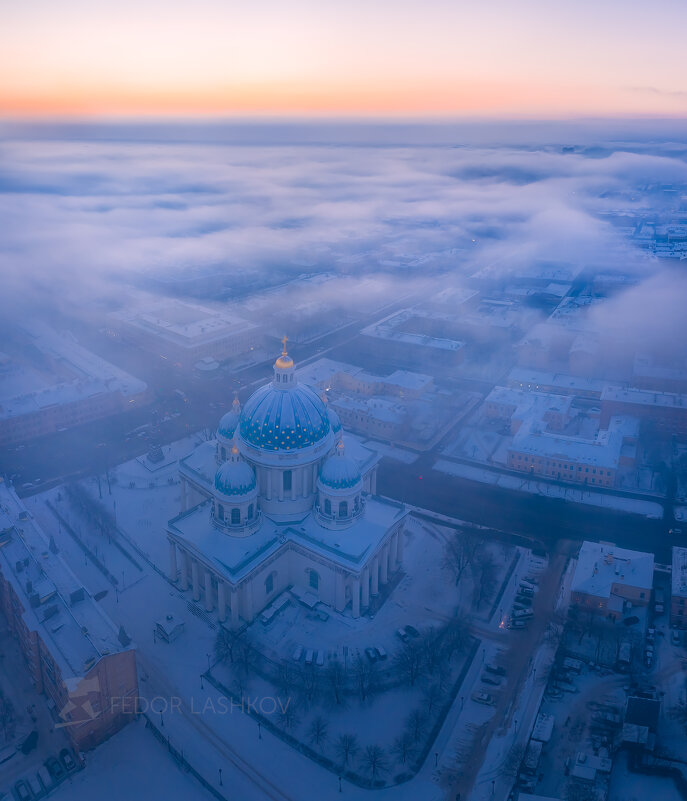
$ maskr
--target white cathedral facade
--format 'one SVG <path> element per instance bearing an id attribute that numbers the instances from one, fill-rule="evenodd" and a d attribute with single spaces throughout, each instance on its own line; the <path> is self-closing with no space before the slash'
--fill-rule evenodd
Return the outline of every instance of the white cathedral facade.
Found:
<path id="1" fill-rule="evenodd" d="M 344 445 L 340 421 L 312 387 L 298 383 L 294 364 L 285 349 L 275 363 L 273 381 L 257 390 L 241 408 L 236 398 L 231 411 L 221 418 L 215 440 L 203 443 L 180 462 L 181 513 L 168 522 L 171 579 L 223 622 L 229 620 L 233 628 L 253 621 L 258 614 L 268 614 L 273 602 L 287 590 L 309 607 L 322 603 L 358 618 L 402 563 L 405 506 L 375 496 L 378 454 L 354 440 Z"/>

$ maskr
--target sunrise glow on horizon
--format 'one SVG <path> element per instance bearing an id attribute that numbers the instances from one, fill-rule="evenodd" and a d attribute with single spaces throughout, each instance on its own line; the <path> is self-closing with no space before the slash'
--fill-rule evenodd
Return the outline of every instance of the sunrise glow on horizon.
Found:
<path id="1" fill-rule="evenodd" d="M 0 30 L 0 113 L 4 116 L 97 115 L 102 114 L 179 115 L 323 115 L 486 116 L 647 115 L 684 116 L 687 112 L 687 60 L 682 39 L 687 25 L 686 4 L 664 0 L 647 7 L 622 2 L 559 4 L 528 0 L 517 4 L 496 0 L 477 10 L 470 4 L 405 0 L 394 4 L 354 2 L 328 5 L 305 0 L 287 5 L 269 0 L 250 5 L 203 0 L 192 5 L 154 0 L 141 4 L 126 0 L 115 5 L 69 0 L 57 3 L 31 0 L 3 9 Z"/>

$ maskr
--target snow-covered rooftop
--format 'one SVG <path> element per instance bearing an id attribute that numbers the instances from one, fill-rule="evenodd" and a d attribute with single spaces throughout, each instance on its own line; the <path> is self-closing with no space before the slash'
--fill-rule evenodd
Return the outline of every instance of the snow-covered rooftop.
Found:
<path id="1" fill-rule="evenodd" d="M 601 397 L 602 401 L 606 401 L 621 402 L 640 405 L 655 406 L 682 409 L 687 409 L 687 395 L 667 392 L 657 392 L 634 388 L 625 389 L 613 386 L 607 386 L 604 390 Z"/>
<path id="2" fill-rule="evenodd" d="M 208 502 L 203 503 L 169 521 L 168 528 L 201 554 L 212 561 L 235 582 L 246 575 L 269 555 L 293 542 L 349 568 L 362 567 L 368 554 L 372 553 L 391 526 L 407 513 L 402 504 L 374 497 L 366 500 L 364 514 L 353 527 L 338 532 L 320 526 L 312 514 L 308 514 L 302 521 L 285 524 L 278 524 L 265 517 L 259 529 L 249 537 L 232 537 L 214 527 L 210 519 L 210 507 Z"/>
<path id="3" fill-rule="evenodd" d="M 585 541 L 581 548 L 571 586 L 572 592 L 578 592 L 601 598 L 610 598 L 614 585 L 624 585 L 650 591 L 653 585 L 654 559 L 653 554 L 630 550 L 618 547 L 611 543 L 601 543 Z"/>
<path id="4" fill-rule="evenodd" d="M 687 548 L 674 546 L 672 549 L 672 595 L 681 598 L 687 598 Z"/>
<path id="5" fill-rule="evenodd" d="M 29 630 L 37 631 L 60 667 L 63 679 L 82 675 L 104 655 L 123 650 L 114 624 L 104 613 L 56 551 L 45 534 L 9 485 L 0 480 L 0 570 L 7 581 L 11 583 L 24 608 L 23 618 Z"/>

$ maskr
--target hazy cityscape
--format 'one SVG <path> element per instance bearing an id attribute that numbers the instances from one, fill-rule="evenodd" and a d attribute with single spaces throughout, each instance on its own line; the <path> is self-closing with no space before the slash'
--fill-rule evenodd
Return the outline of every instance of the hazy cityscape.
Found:
<path id="1" fill-rule="evenodd" d="M 426 100 L 417 85 L 376 87 L 348 97 L 323 50 L 296 58 L 313 82 L 320 59 L 333 110 L 286 75 L 273 96 L 248 44 L 233 57 L 256 80 L 227 84 L 225 105 L 187 90 L 131 95 L 103 78 L 102 108 L 85 104 L 87 82 L 73 96 L 40 77 L 48 62 L 36 49 L 34 75 L 14 38 L 6 64 L 18 68 L 15 91 L 0 94 L 0 800 L 165 799 L 169 801 L 629 801 L 687 799 L 687 134 L 683 86 L 660 82 L 579 98 L 572 90 L 559 101 L 522 91 L 513 107 L 502 100 L 443 107 L 439 89 Z M 449 59 L 452 12 L 439 2 L 429 38 L 410 2 L 399 14 L 400 40 L 433 43 Z M 389 43 L 368 70 L 351 55 L 351 72 L 386 75 L 382 57 L 389 47 L 402 80 L 407 66 Z M 44 27 L 7 10 L 8 29 L 39 43 Z M 156 86 L 162 69 L 151 54 L 131 86 Z M 105 75 L 97 48 L 79 38 L 77 50 L 98 75 Z M 71 0 L 64 7 L 86 15 L 74 29 L 111 39 Z M 640 27 L 606 35 L 617 45 L 639 39 Z M 250 9 L 240 18 L 270 59 Z M 192 21 L 172 2 L 169 19 Z M 136 52 L 136 34 L 117 30 Z M 328 16 L 326 42 L 338 42 Z M 207 54 L 218 44 L 207 26 Z"/>

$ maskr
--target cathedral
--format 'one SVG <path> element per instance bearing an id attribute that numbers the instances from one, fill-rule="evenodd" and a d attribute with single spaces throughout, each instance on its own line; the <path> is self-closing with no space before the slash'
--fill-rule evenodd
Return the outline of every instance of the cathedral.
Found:
<path id="1" fill-rule="evenodd" d="M 293 361 L 286 351 L 286 337 L 283 352 L 275 362 L 273 381 L 257 389 L 242 408 L 236 398 L 230 411 L 220 420 L 215 439 L 202 444 L 180 461 L 181 513 L 168 522 L 171 579 L 222 622 L 229 621 L 234 628 L 253 621 L 259 615 L 267 621 L 286 600 L 285 592 L 313 609 L 321 604 L 358 619 L 403 561 L 403 525 L 407 512 L 403 505 L 376 496 L 377 453 L 352 439 L 346 443 L 339 419 L 314 389 L 298 382 Z"/>

